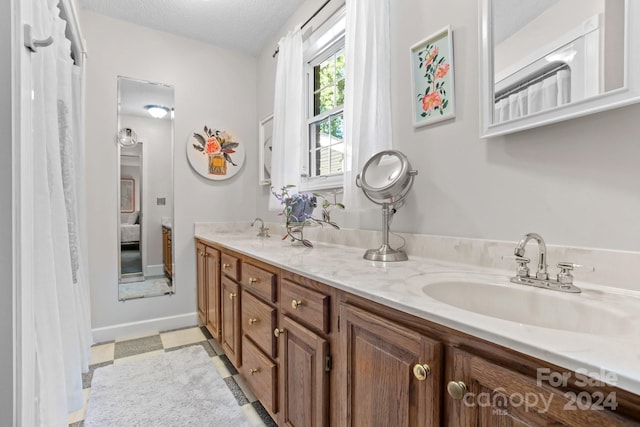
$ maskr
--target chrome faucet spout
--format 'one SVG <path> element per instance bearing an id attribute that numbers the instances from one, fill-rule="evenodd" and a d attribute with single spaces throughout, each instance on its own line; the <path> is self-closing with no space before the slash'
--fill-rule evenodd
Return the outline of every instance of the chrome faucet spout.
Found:
<path id="1" fill-rule="evenodd" d="M 535 240 L 538 245 L 539 254 L 538 259 L 538 269 L 536 274 L 536 278 L 544 280 L 548 279 L 547 267 L 546 260 L 546 245 L 543 239 L 539 234 L 535 233 L 528 233 L 522 238 L 516 247 L 514 251 L 514 255 L 518 257 L 523 257 L 525 253 L 525 248 L 527 244 L 530 240 Z"/>
<path id="2" fill-rule="evenodd" d="M 257 235 L 259 237 L 270 237 L 269 232 L 269 228 L 264 227 L 264 221 L 260 218 L 258 217 L 254 219 L 254 220 L 251 224 L 252 228 L 256 222 L 259 221 L 261 225 L 259 231 Z"/>

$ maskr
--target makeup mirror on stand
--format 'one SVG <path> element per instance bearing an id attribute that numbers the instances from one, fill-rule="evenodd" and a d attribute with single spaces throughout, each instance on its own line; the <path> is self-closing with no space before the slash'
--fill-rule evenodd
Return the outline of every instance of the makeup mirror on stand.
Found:
<path id="1" fill-rule="evenodd" d="M 394 150 L 387 150 L 378 153 L 371 157 L 364 166 L 362 172 L 356 176 L 356 185 L 363 190 L 366 197 L 374 203 L 382 206 L 382 234 L 383 242 L 380 248 L 367 250 L 363 257 L 368 260 L 388 262 L 408 260 L 408 255 L 403 251 L 389 247 L 389 226 L 392 216 L 401 206 L 413 183 L 414 177 L 418 172 L 412 169 L 407 157 L 401 152 Z"/>

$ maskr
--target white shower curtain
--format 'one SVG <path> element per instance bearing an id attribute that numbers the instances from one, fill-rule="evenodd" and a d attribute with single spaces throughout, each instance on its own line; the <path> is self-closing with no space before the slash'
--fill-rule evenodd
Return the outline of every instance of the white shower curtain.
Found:
<path id="1" fill-rule="evenodd" d="M 33 205 L 36 215 L 33 230 L 37 240 L 34 245 L 33 264 L 33 303 L 35 322 L 36 375 L 38 399 L 37 417 L 40 425 L 67 425 L 68 413 L 82 407 L 82 372 L 87 370 L 91 342 L 85 244 L 81 232 L 84 228 L 79 203 L 84 199 L 77 185 L 82 176 L 82 71 L 76 69 L 70 56 L 70 43 L 65 37 L 65 23 L 58 15 L 57 0 L 33 0 L 33 35 L 37 38 L 54 37 L 53 45 L 40 48 L 32 54 L 33 122 L 33 164 L 34 194 Z"/>
<path id="2" fill-rule="evenodd" d="M 355 178 L 369 158 L 375 153 L 392 148 L 391 102 L 390 89 L 390 48 L 389 25 L 389 0 L 348 0 L 346 4 L 345 63 L 345 82 L 344 135 L 346 143 L 343 202 L 349 210 L 358 210 L 375 206 L 365 199 L 361 190 L 355 186 Z"/>
<path id="3" fill-rule="evenodd" d="M 280 40 L 275 84 L 271 180 L 276 193 L 285 185 L 298 186 L 300 182 L 301 168 L 301 147 L 304 136 L 305 109 L 303 47 L 301 28 L 297 27 Z M 274 210 L 283 209 L 276 197 L 269 197 L 269 209 Z"/>

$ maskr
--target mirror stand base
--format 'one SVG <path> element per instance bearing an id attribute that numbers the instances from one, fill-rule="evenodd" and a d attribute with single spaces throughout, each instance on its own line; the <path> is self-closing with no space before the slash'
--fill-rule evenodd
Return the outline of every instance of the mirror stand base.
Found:
<path id="1" fill-rule="evenodd" d="M 408 256 L 404 251 L 400 250 L 392 249 L 389 245 L 384 245 L 377 249 L 370 249 L 366 251 L 363 257 L 365 259 L 374 261 L 389 262 L 404 261 L 408 260 Z"/>

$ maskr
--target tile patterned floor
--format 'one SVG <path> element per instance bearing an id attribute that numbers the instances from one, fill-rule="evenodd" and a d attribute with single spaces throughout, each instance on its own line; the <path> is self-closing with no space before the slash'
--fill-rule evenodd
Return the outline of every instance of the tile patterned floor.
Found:
<path id="1" fill-rule="evenodd" d="M 211 358 L 213 364 L 231 391 L 250 422 L 254 426 L 266 426 L 271 427 L 276 425 L 269 415 L 244 382 L 217 342 L 212 337 L 204 327 L 193 327 L 183 329 L 161 332 L 159 334 L 137 338 L 97 344 L 92 347 L 89 372 L 83 375 L 83 388 L 84 408 L 69 415 L 69 427 L 82 427 L 90 392 L 90 387 L 93 374 L 96 368 L 136 358 L 142 358 L 162 352 L 172 351 L 189 346 L 196 345 L 202 346 Z"/>

